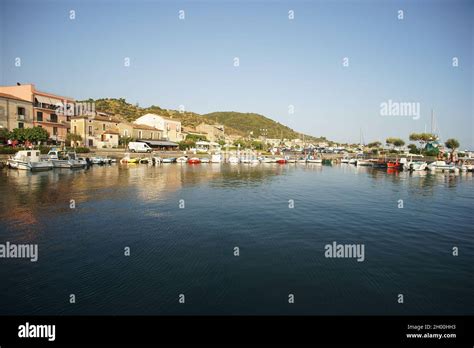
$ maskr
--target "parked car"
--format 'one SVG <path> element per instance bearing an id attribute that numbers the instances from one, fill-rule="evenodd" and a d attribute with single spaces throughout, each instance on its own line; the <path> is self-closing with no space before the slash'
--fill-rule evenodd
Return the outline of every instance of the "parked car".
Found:
<path id="1" fill-rule="evenodd" d="M 129 151 L 134 152 L 152 152 L 152 148 L 147 144 L 143 142 L 130 142 L 128 145 L 128 147 Z"/>

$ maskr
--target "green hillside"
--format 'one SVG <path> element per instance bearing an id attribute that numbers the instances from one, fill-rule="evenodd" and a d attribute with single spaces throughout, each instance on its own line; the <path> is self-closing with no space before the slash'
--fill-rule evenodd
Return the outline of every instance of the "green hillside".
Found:
<path id="1" fill-rule="evenodd" d="M 181 121 L 183 126 L 195 127 L 201 123 L 216 124 L 224 124 L 227 134 L 236 135 L 246 137 L 252 134 L 253 137 L 264 136 L 268 138 L 284 138 L 288 139 L 301 138 L 302 134 L 297 132 L 286 126 L 259 114 L 253 113 L 225 112 L 215 112 L 203 115 L 192 112 L 180 112 L 176 110 L 164 109 L 154 105 L 145 108 L 138 105 L 134 105 L 126 102 L 124 98 L 105 98 L 96 100 L 90 99 L 81 102 L 95 102 L 96 110 L 116 115 L 127 121 L 132 121 L 147 113 L 153 113 Z M 307 140 L 325 140 L 325 138 L 317 138 L 309 135 L 305 135 Z"/>

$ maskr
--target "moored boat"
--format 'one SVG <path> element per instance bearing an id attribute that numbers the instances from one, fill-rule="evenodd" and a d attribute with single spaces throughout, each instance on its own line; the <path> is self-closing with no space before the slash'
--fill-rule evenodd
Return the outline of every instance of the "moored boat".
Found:
<path id="1" fill-rule="evenodd" d="M 182 157 L 178 157 L 176 160 L 177 163 L 187 163 L 188 159 L 188 157 L 186 156 L 180 156 Z"/>
<path id="2" fill-rule="evenodd" d="M 231 164 L 237 164 L 241 161 L 240 160 L 239 158 L 235 156 L 231 156 L 230 158 L 229 156 L 228 162 Z"/>
<path id="3" fill-rule="evenodd" d="M 199 158 L 195 157 L 188 159 L 187 163 L 190 164 L 200 164 L 201 162 L 201 160 Z"/>
<path id="4" fill-rule="evenodd" d="M 177 161 L 177 159 L 173 157 L 169 158 L 164 158 L 162 161 L 162 163 L 173 163 Z"/>
<path id="5" fill-rule="evenodd" d="M 454 164 L 448 164 L 444 161 L 435 161 L 429 164 L 428 164 L 427 168 L 431 171 L 454 171 L 455 169 L 456 168 Z"/>
<path id="6" fill-rule="evenodd" d="M 22 170 L 39 171 L 49 170 L 53 168 L 53 166 L 51 162 L 41 159 L 40 152 L 39 150 L 23 150 L 17 152 L 14 156 L 8 159 L 7 163 L 10 168 L 18 169 Z"/>

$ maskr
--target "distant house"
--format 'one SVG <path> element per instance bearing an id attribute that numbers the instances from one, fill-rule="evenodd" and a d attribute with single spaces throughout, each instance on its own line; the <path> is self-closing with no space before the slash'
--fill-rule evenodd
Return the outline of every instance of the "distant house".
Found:
<path id="1" fill-rule="evenodd" d="M 106 113 L 100 112 L 95 112 L 89 115 L 71 116 L 71 133 L 76 134 L 81 136 L 82 140 L 77 142 L 77 145 L 82 145 L 90 147 L 117 147 L 119 143 L 119 125 L 121 121 L 117 118 Z"/>
<path id="2" fill-rule="evenodd" d="M 180 121 L 154 114 L 146 114 L 136 119 L 133 123 L 137 125 L 144 125 L 156 128 L 162 132 L 162 139 L 171 141 L 176 142 L 182 141 L 183 139 L 181 123 Z"/>

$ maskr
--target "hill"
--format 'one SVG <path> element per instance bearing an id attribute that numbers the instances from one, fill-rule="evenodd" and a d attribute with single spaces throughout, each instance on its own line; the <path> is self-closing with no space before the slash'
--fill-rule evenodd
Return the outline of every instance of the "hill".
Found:
<path id="1" fill-rule="evenodd" d="M 96 100 L 92 99 L 81 101 L 84 102 L 95 103 L 96 110 L 99 111 L 110 113 L 130 122 L 147 113 L 152 113 L 175 119 L 181 121 L 183 126 L 188 127 L 195 127 L 201 123 L 216 124 L 224 124 L 227 134 L 246 137 L 252 134 L 254 138 L 262 135 L 268 138 L 283 138 L 290 139 L 301 138 L 302 134 L 295 131 L 288 127 L 262 115 L 254 113 L 226 112 L 215 112 L 202 115 L 190 111 L 181 112 L 177 110 L 165 109 L 155 105 L 148 107 L 140 107 L 138 104 L 134 105 L 126 102 L 124 98 L 104 98 Z M 305 135 L 305 139 L 313 141 L 326 141 L 324 137 L 318 138 L 309 135 Z"/>

